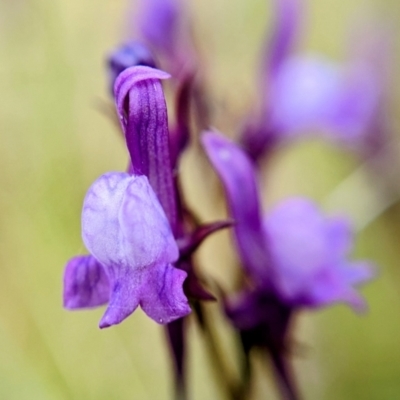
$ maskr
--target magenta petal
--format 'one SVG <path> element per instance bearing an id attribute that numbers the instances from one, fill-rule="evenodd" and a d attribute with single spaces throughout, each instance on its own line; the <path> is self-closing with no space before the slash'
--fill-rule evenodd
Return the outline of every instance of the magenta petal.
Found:
<path id="1" fill-rule="evenodd" d="M 142 290 L 140 304 L 144 312 L 155 321 L 161 324 L 167 324 L 190 313 L 191 310 L 186 297 L 183 292 L 183 283 L 187 276 L 186 272 L 178 269 L 169 264 L 165 265 L 157 265 L 147 268 L 143 276 Z"/>
<path id="2" fill-rule="evenodd" d="M 107 303 L 109 299 L 109 293 L 110 291 L 108 278 L 101 264 L 93 257 L 89 255 L 75 257 L 68 261 L 65 269 L 64 278 L 64 307 L 68 309 L 76 309 L 96 307 Z"/>
<path id="3" fill-rule="evenodd" d="M 234 230 L 239 252 L 244 266 L 252 274 L 256 276 L 260 279 L 268 279 L 268 272 L 269 256 L 263 231 L 258 189 L 257 187 L 255 171 L 249 159 L 241 149 L 231 141 L 219 134 L 212 132 L 206 132 L 202 138 L 203 146 L 214 168 L 218 174 L 225 189 L 230 212 L 234 220 Z"/>

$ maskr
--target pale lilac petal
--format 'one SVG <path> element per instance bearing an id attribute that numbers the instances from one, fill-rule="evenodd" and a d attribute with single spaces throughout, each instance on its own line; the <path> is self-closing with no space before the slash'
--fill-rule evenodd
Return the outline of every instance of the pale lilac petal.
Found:
<path id="1" fill-rule="evenodd" d="M 178 257 L 178 249 L 164 213 L 156 197 L 145 176 L 136 176 L 125 173 L 111 172 L 102 176 L 93 183 L 85 197 L 82 214 L 82 234 L 85 245 L 95 258 L 105 266 L 110 265 L 121 265 L 138 268 L 148 265 L 161 258 L 167 263 L 176 261 Z"/>
<path id="2" fill-rule="evenodd" d="M 126 139 L 127 146 L 131 157 L 133 173 L 137 175 L 146 175 L 158 198 L 163 207 L 174 232 L 176 228 L 177 213 L 176 196 L 173 180 L 170 155 L 169 135 L 166 105 L 160 79 L 166 79 L 170 76 L 162 71 L 144 66 L 134 66 L 123 71 L 116 80 L 114 90 L 117 110 Z"/>
<path id="3" fill-rule="evenodd" d="M 178 269 L 170 265 L 156 265 L 147 269 L 143 279 L 142 294 L 140 304 L 144 312 L 155 321 L 161 324 L 169 323 L 190 313 L 190 308 L 186 297 L 183 292 L 183 283 L 187 276 L 186 272 Z"/>
<path id="4" fill-rule="evenodd" d="M 110 281 L 111 290 L 109 306 L 100 323 L 100 328 L 119 323 L 135 310 L 141 301 L 148 299 L 148 293 L 160 292 L 163 286 L 176 292 L 164 294 L 164 298 L 171 300 L 171 308 L 165 310 L 164 321 L 175 319 L 177 314 L 185 315 L 189 312 L 181 307 L 182 297 L 182 284 L 187 273 L 177 272 L 171 273 L 170 263 L 175 262 L 180 254 L 166 216 L 146 177 L 114 172 L 103 175 L 91 186 L 85 198 L 82 214 L 82 234 L 85 245 L 97 260 L 104 266 Z M 155 269 L 162 275 L 157 283 L 149 279 Z M 175 303 L 170 299 L 176 299 Z"/>
<path id="5" fill-rule="evenodd" d="M 207 132 L 203 134 L 202 143 L 207 155 L 220 178 L 225 189 L 231 216 L 235 220 L 234 228 L 238 249 L 244 266 L 251 273 L 261 279 L 268 279 L 268 271 L 269 257 L 264 236 L 262 224 L 259 196 L 254 168 L 251 162 L 245 154 L 239 147 L 229 140 L 221 135 L 213 132 Z"/>
<path id="6" fill-rule="evenodd" d="M 64 274 L 64 291 L 63 295 L 64 307 L 68 309 L 76 309 L 96 307 L 107 303 L 109 299 L 110 290 L 108 278 L 101 264 L 95 258 L 90 255 L 77 256 L 68 261 Z"/>

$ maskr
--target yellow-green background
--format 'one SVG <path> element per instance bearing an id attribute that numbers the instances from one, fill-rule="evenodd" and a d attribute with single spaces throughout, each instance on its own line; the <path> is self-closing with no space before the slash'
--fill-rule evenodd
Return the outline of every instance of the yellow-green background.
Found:
<path id="1" fill-rule="evenodd" d="M 139 310 L 119 326 L 101 332 L 96 326 L 103 310 L 68 312 L 62 308 L 62 278 L 64 264 L 69 257 L 85 251 L 80 236 L 80 208 L 87 186 L 104 171 L 125 169 L 126 153 L 112 123 L 98 111 L 98 103 L 107 99 L 104 57 L 124 36 L 127 22 L 126 0 L 0 0 L 0 362 L 0 399 L 11 400 L 104 400 L 115 399 L 162 400 L 171 398 L 171 364 L 166 354 L 164 331 Z M 358 236 L 356 253 L 360 257 L 373 259 L 380 267 L 380 277 L 364 290 L 371 311 L 360 318 L 341 305 L 315 313 L 306 313 L 298 322 L 296 338 L 301 345 L 294 355 L 300 387 L 305 399 L 324 400 L 394 400 L 400 398 L 400 271 L 398 230 L 388 227 L 388 218 L 379 218 Z M 216 127 L 229 131 L 235 128 L 256 88 L 256 56 L 265 31 L 270 25 L 270 2 L 261 0 L 187 0 L 193 7 L 195 29 L 205 58 L 217 108 Z M 281 152 L 268 176 L 270 180 L 265 196 L 267 205 L 292 194 L 305 194 L 323 202 L 332 190 L 356 165 L 355 160 L 338 149 L 318 142 L 306 142 Z M 382 15 L 387 26 L 393 26 L 392 37 L 396 51 L 396 26 L 400 21 L 400 6 L 396 0 L 312 0 L 309 9 L 302 47 L 341 59 L 348 49 L 351 27 L 366 17 Z M 189 384 L 191 399 L 221 399 L 197 326 L 190 324 Z M 193 184 L 193 178 L 207 180 L 209 175 L 195 169 L 205 165 L 193 150 L 183 164 L 188 199 L 205 199 L 195 207 L 204 220 L 223 216 L 223 207 L 211 209 L 211 200 L 217 198 L 206 181 Z M 204 246 L 200 258 L 208 274 L 222 282 L 235 256 L 224 253 L 229 247 L 229 235 L 219 234 Z M 258 357 L 253 399 L 274 399 L 275 393 L 264 361 Z M 232 342 L 229 330 L 219 321 L 222 332 L 220 339 L 226 345 Z M 392 94 L 397 98 L 398 88 L 394 85 Z M 393 66 L 398 65 L 393 53 Z M 392 108 L 396 117 L 395 102 Z"/>

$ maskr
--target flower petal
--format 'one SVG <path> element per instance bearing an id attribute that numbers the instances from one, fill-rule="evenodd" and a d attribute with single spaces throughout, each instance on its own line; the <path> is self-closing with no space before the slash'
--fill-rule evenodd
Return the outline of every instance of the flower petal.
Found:
<path id="1" fill-rule="evenodd" d="M 147 315 L 159 324 L 165 324 L 189 314 L 191 310 L 182 289 L 183 283 L 187 275 L 185 272 L 175 268 L 168 264 L 154 264 L 141 269 L 123 268 L 110 268 L 113 284 L 110 303 L 106 311 L 99 324 L 100 328 L 105 328 L 120 323 L 131 314 L 135 311 L 139 304 Z"/>
<path id="2" fill-rule="evenodd" d="M 64 278 L 64 307 L 68 309 L 76 309 L 96 307 L 107 303 L 109 299 L 109 295 L 110 291 L 108 278 L 101 264 L 93 257 L 89 255 L 75 257 L 68 261 L 65 269 Z"/>
<path id="3" fill-rule="evenodd" d="M 169 264 L 176 261 L 179 255 L 178 248 L 165 214 L 146 177 L 114 172 L 103 175 L 91 186 L 85 198 L 82 215 L 82 234 L 85 245 L 93 255 L 104 267 L 109 277 L 111 288 L 109 307 L 100 323 L 100 327 L 106 327 L 120 322 L 132 313 L 142 301 L 147 305 L 149 293 L 158 293 L 166 301 L 170 301 L 171 307 L 165 309 L 162 319 L 166 321 L 176 319 L 176 315 L 189 312 L 187 307 L 184 311 L 182 305 L 183 299 L 182 286 L 186 273 L 173 269 Z M 149 279 L 155 276 L 155 270 L 161 280 Z M 174 290 L 169 294 L 168 290 Z"/>
<path id="4" fill-rule="evenodd" d="M 116 80 L 114 90 L 117 110 L 126 139 L 127 146 L 131 157 L 133 173 L 137 175 L 146 175 L 164 209 L 173 230 L 175 233 L 177 216 L 176 195 L 173 180 L 170 155 L 169 135 L 166 104 L 160 80 L 168 78 L 168 74 L 159 70 L 144 66 L 134 66 L 123 71 Z"/>
<path id="5" fill-rule="evenodd" d="M 364 309 L 365 303 L 353 286 L 370 280 L 374 275 L 373 268 L 366 262 L 349 263 L 346 259 L 352 247 L 352 241 L 351 230 L 346 220 L 342 218 L 325 218 L 312 202 L 302 198 L 293 198 L 282 203 L 268 215 L 265 221 L 265 228 L 269 238 L 276 288 L 283 301 L 296 306 L 322 307 L 337 302 L 345 302 L 357 310 Z"/>
<path id="6" fill-rule="evenodd" d="M 186 272 L 173 267 L 171 264 L 166 265 L 156 265 L 150 268 L 147 268 L 144 276 L 140 304 L 144 312 L 155 321 L 161 324 L 165 324 L 182 317 L 190 313 L 190 308 L 186 297 L 183 292 L 183 283 L 187 276 Z"/>
<path id="7" fill-rule="evenodd" d="M 104 175 L 94 182 L 85 197 L 82 214 L 82 234 L 84 243 L 93 256 L 106 267 L 110 265 L 115 265 L 133 268 L 139 268 L 152 264 L 157 260 L 161 259 L 167 263 L 176 261 L 178 257 L 178 249 L 164 213 L 146 177 L 142 176 L 134 176 L 123 173 L 112 172 Z"/>
<path id="8" fill-rule="evenodd" d="M 241 149 L 232 142 L 221 135 L 213 132 L 206 132 L 202 138 L 202 144 L 214 168 L 218 174 L 226 191 L 227 199 L 231 215 L 235 221 L 234 230 L 239 252 L 242 259 L 243 265 L 248 271 L 259 279 L 267 279 L 268 273 L 269 255 L 266 246 L 262 225 L 258 191 L 256 180 L 255 172 L 251 162 Z"/>

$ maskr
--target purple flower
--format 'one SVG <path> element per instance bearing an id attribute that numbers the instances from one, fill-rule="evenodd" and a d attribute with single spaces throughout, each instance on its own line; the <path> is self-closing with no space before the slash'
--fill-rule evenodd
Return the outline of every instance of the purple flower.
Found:
<path id="1" fill-rule="evenodd" d="M 268 214 L 264 220 L 264 227 L 269 246 L 275 286 L 284 303 L 302 306 L 318 307 L 338 302 L 345 302 L 357 310 L 363 309 L 364 301 L 353 287 L 371 279 L 375 275 L 369 262 L 351 262 L 347 259 L 352 246 L 352 233 L 348 223 L 344 218 L 324 217 L 314 204 L 308 200 L 300 198 L 293 198 L 282 203 Z"/>
<path id="2" fill-rule="evenodd" d="M 186 315 L 191 311 L 183 291 L 183 283 L 187 276 L 186 272 L 173 266 L 179 259 L 179 250 L 174 236 L 178 230 L 176 197 L 169 154 L 168 131 L 166 107 L 160 80 L 169 76 L 163 72 L 143 66 L 129 68 L 119 75 L 115 84 L 115 97 L 118 111 L 131 159 L 131 173 L 112 172 L 102 176 L 91 186 L 84 200 L 82 216 L 82 238 L 91 255 L 74 258 L 67 265 L 64 280 L 64 303 L 67 308 L 93 307 L 108 302 L 108 307 L 100 323 L 101 328 L 120 323 L 140 305 L 147 315 L 157 322 L 165 324 Z"/>
<path id="3" fill-rule="evenodd" d="M 66 305 L 70 308 L 94 306 L 101 304 L 108 300 L 108 307 L 100 323 L 101 328 L 119 323 L 127 317 L 140 305 L 147 315 L 160 324 L 166 323 L 190 313 L 190 309 L 182 288 L 186 273 L 170 265 L 177 260 L 179 255 L 178 249 L 166 216 L 154 192 L 145 176 L 137 176 L 124 173 L 112 172 L 102 176 L 91 186 L 84 200 L 82 215 L 82 235 L 85 245 L 96 260 L 90 259 L 87 264 L 93 272 L 94 278 L 91 285 L 87 282 L 83 282 L 81 291 L 69 292 L 68 283 L 76 284 L 77 276 L 66 277 Z M 106 296 L 108 285 L 100 267 L 104 268 L 110 286 Z M 68 272 L 76 271 L 76 267 L 70 262 Z M 96 292 L 90 291 L 94 283 L 96 288 Z M 87 268 L 84 274 L 88 275 L 91 271 Z"/>
<path id="4" fill-rule="evenodd" d="M 353 287 L 370 279 L 373 275 L 370 265 L 364 262 L 351 263 L 347 259 L 352 243 L 349 226 L 344 219 L 324 217 L 310 201 L 303 199 L 292 199 L 285 202 L 268 214 L 263 221 L 261 217 L 258 191 L 255 173 L 251 162 L 241 149 L 224 137 L 215 133 L 209 132 L 203 135 L 203 144 L 207 154 L 225 188 L 231 216 L 235 220 L 234 231 L 238 250 L 244 267 L 261 290 L 272 290 L 282 302 L 293 307 L 307 306 L 318 307 L 338 302 L 346 302 L 357 309 L 363 305 L 363 301 Z"/>
<path id="5" fill-rule="evenodd" d="M 345 220 L 338 218 L 327 218 L 322 215 L 311 201 L 303 199 L 291 199 L 281 204 L 263 219 L 261 215 L 258 189 L 255 172 L 251 161 L 239 147 L 219 134 L 208 132 L 203 135 L 202 141 L 206 152 L 224 187 L 231 216 L 235 222 L 233 227 L 237 249 L 244 269 L 248 276 L 245 284 L 240 293 L 224 299 L 225 312 L 239 333 L 244 354 L 247 380 L 251 374 L 250 351 L 254 346 L 268 351 L 277 374 L 278 382 L 283 398 L 293 400 L 298 399 L 297 390 L 286 358 L 291 322 L 296 311 L 304 307 L 315 308 L 332 304 L 336 302 L 345 302 L 357 310 L 364 306 L 364 301 L 353 287 L 371 279 L 374 275 L 371 266 L 366 262 L 349 262 L 348 256 L 352 243 L 349 227 Z"/>
<path id="6" fill-rule="evenodd" d="M 325 138 L 350 147 L 358 148 L 366 141 L 374 122 L 379 104 L 381 85 L 373 65 L 360 57 L 343 63 L 335 62 L 319 56 L 304 55 L 296 56 L 292 54 L 293 46 L 298 37 L 304 7 L 300 2 L 292 0 L 284 0 L 276 3 L 277 22 L 272 37 L 272 41 L 267 43 L 263 58 L 261 80 L 260 107 L 251 114 L 241 135 L 241 142 L 252 159 L 256 160 L 265 153 L 272 151 L 276 146 L 290 140 L 317 133 Z"/>
<path id="7" fill-rule="evenodd" d="M 317 56 L 290 57 L 282 64 L 271 85 L 271 108 L 270 113 L 271 119 L 270 123 L 277 131 L 281 132 L 282 138 L 292 138 L 301 134 L 307 134 L 317 130 L 324 132 L 327 138 L 338 140 L 351 144 L 358 140 L 367 133 L 377 106 L 378 94 L 377 83 L 368 67 L 360 65 L 352 67 L 339 64 Z"/>

